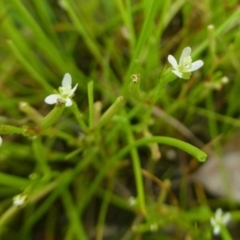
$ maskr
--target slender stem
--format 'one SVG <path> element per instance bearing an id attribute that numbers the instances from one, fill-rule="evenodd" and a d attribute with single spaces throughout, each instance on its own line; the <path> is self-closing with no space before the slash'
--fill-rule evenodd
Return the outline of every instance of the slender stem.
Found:
<path id="1" fill-rule="evenodd" d="M 84 229 L 81 221 L 79 218 L 76 207 L 73 202 L 72 198 L 68 190 L 65 190 L 62 194 L 62 199 L 65 210 L 69 219 L 69 228 L 70 226 L 73 230 L 75 234 L 75 238 L 73 239 L 86 240 L 88 239 Z"/>
<path id="2" fill-rule="evenodd" d="M 148 144 L 154 142 L 156 142 L 160 144 L 164 144 L 176 147 L 188 153 L 202 162 L 206 160 L 207 156 L 207 154 L 203 152 L 203 151 L 192 145 L 183 141 L 173 138 L 169 137 L 159 136 L 154 136 L 156 137 L 143 138 L 134 142 L 133 144 L 127 146 L 120 151 L 118 152 L 117 156 L 119 157 L 124 155 L 129 151 L 130 151 L 132 147 L 136 147 Z"/>
<path id="3" fill-rule="evenodd" d="M 221 236 L 223 240 L 233 240 L 233 239 L 230 234 L 226 226 L 221 226 Z"/>
<path id="4" fill-rule="evenodd" d="M 44 176 L 46 181 L 48 181 L 50 179 L 51 175 L 51 170 L 48 164 L 46 157 L 45 150 L 42 143 L 41 138 L 40 136 L 33 140 L 32 145 L 34 154 L 36 159 L 38 163 L 38 168 L 39 166 L 40 170 Z"/>
<path id="5" fill-rule="evenodd" d="M 114 103 L 104 112 L 99 121 L 97 125 L 98 129 L 99 128 L 103 126 L 112 119 L 113 116 L 119 112 L 122 108 L 124 104 L 124 99 L 125 101 L 124 97 L 120 96 L 121 97 L 118 97 Z"/>
<path id="6" fill-rule="evenodd" d="M 83 115 L 79 110 L 77 105 L 74 101 L 73 104 L 70 109 L 71 111 L 72 109 L 72 111 L 75 116 L 78 123 L 82 129 L 86 132 L 88 131 L 88 127 L 83 118 Z"/>
<path id="7" fill-rule="evenodd" d="M 88 95 L 89 111 L 89 128 L 91 129 L 93 127 L 94 119 L 94 102 L 93 87 L 93 81 L 90 81 L 88 84 Z"/>
<path id="8" fill-rule="evenodd" d="M 138 59 L 140 56 L 141 52 L 143 48 L 144 43 L 148 40 L 149 34 L 153 27 L 153 25 L 152 23 L 160 3 L 159 1 L 151 0 L 148 4 L 149 6 L 147 14 L 146 19 L 143 25 L 142 30 L 139 37 L 136 45 L 135 50 L 133 54 L 132 60 L 130 64 L 126 75 L 127 77 L 127 78 L 132 74 L 134 73 L 134 68 L 137 61 L 135 60 Z M 126 92 L 126 88 L 127 84 L 125 84 L 124 89 Z"/>
<path id="9" fill-rule="evenodd" d="M 136 146 L 135 146 L 130 149 L 131 154 L 133 167 L 134 172 L 135 180 L 137 191 L 137 201 L 140 207 L 141 212 L 142 212 L 144 216 L 146 213 L 145 199 L 144 188 L 143 180 L 141 171 L 141 167 L 140 160 Z M 125 130 L 126 128 L 127 139 L 130 146 L 133 146 L 135 142 L 132 130 L 128 122 L 124 125 L 126 126 Z"/>
<path id="10" fill-rule="evenodd" d="M 103 201 L 100 210 L 98 220 L 96 236 L 96 240 L 102 240 L 103 238 L 103 234 L 104 224 L 106 217 L 109 204 L 111 199 L 113 186 L 114 186 L 114 176 L 113 178 L 109 180 L 108 187 L 108 191 L 105 191 L 104 194 Z"/>

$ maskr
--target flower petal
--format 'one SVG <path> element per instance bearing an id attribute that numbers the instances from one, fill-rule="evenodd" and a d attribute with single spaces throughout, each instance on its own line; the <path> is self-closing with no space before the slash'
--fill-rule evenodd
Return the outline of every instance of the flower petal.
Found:
<path id="1" fill-rule="evenodd" d="M 226 225 L 231 219 L 231 214 L 229 213 L 225 213 L 222 219 L 223 224 Z"/>
<path id="2" fill-rule="evenodd" d="M 65 99 L 65 105 L 66 107 L 70 107 L 72 104 L 72 100 L 70 98 L 66 98 L 68 99 Z"/>
<path id="3" fill-rule="evenodd" d="M 50 95 L 45 98 L 45 102 L 48 104 L 56 104 L 58 98 L 61 98 L 61 95 L 57 94 L 52 94 Z"/>
<path id="4" fill-rule="evenodd" d="M 182 78 L 182 73 L 180 71 L 176 70 L 172 70 L 172 72 L 180 78 Z"/>
<path id="5" fill-rule="evenodd" d="M 177 69 L 178 65 L 176 60 L 172 55 L 168 55 L 168 60 L 170 64 L 171 64 L 174 69 Z"/>
<path id="6" fill-rule="evenodd" d="M 69 95 L 73 96 L 71 95 L 76 91 L 78 84 L 76 84 L 73 89 L 72 88 L 69 94 Z"/>
<path id="7" fill-rule="evenodd" d="M 179 65 L 181 65 L 181 64 L 185 58 L 186 58 L 191 55 L 191 48 L 189 47 L 185 47 L 187 48 L 184 48 L 181 54 L 180 60 L 179 61 Z"/>
<path id="8" fill-rule="evenodd" d="M 66 73 L 63 78 L 62 83 L 62 87 L 64 87 L 71 86 L 72 82 L 72 79 L 70 74 L 68 73 Z"/>
<path id="9" fill-rule="evenodd" d="M 215 236 L 219 235 L 220 231 L 220 226 L 219 225 L 215 225 L 213 232 Z"/>
<path id="10" fill-rule="evenodd" d="M 222 219 L 223 212 L 221 208 L 218 208 L 215 213 L 215 219 Z"/>
<path id="11" fill-rule="evenodd" d="M 204 62 L 202 60 L 198 60 L 194 62 L 193 62 L 190 69 L 187 71 L 191 72 L 196 70 L 200 68 L 204 65 Z"/>
<path id="12" fill-rule="evenodd" d="M 216 225 L 216 221 L 215 218 L 211 217 L 210 222 L 213 227 Z"/>
<path id="13" fill-rule="evenodd" d="M 0 135 L 0 147 L 2 144 L 2 139 Z"/>

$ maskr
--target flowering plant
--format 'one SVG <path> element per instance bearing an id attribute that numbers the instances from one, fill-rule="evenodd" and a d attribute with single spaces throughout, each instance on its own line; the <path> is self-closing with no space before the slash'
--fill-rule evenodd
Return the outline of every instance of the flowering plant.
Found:
<path id="1" fill-rule="evenodd" d="M 172 55 L 168 55 L 168 60 L 169 62 L 172 66 L 172 72 L 179 77 L 185 79 L 189 79 L 191 75 L 191 71 L 192 72 L 202 67 L 204 63 L 203 62 L 202 60 L 198 60 L 194 62 L 192 62 L 191 53 L 191 48 L 189 47 L 187 47 L 183 49 L 183 50 L 179 60 L 179 64 L 177 61 Z"/>
<path id="2" fill-rule="evenodd" d="M 62 86 L 60 87 L 59 88 L 59 93 L 57 94 L 52 94 L 48 96 L 45 98 L 45 102 L 48 104 L 55 104 L 59 101 L 58 100 L 65 102 L 65 106 L 68 107 L 72 105 L 72 101 L 71 99 L 73 95 L 76 90 L 78 84 L 75 85 L 73 89 L 72 86 L 72 79 L 70 74 L 68 73 L 66 73 L 63 78 L 62 82 Z"/>
<path id="3" fill-rule="evenodd" d="M 223 214 L 223 212 L 221 208 L 218 208 L 215 213 L 215 216 L 210 219 L 210 222 L 213 227 L 213 231 L 214 235 L 219 235 L 219 234 L 221 230 L 221 227 L 224 225 L 228 225 L 226 224 L 230 221 L 231 217 L 230 213 L 226 212 L 228 213 Z"/>

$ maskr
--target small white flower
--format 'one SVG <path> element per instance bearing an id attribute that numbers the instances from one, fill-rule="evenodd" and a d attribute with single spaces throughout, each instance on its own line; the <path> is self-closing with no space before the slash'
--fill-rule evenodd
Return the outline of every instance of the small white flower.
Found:
<path id="1" fill-rule="evenodd" d="M 72 86 L 72 79 L 70 74 L 68 73 L 66 73 L 63 78 L 62 82 L 62 86 L 60 87 L 59 88 L 59 94 L 52 94 L 48 96 L 45 98 L 45 102 L 48 104 L 56 104 L 59 100 L 65 102 L 65 106 L 68 107 L 72 105 L 72 101 L 71 98 L 76 90 L 78 84 L 75 85 L 73 89 Z"/>
<path id="2" fill-rule="evenodd" d="M 23 193 L 21 194 L 20 194 L 14 197 L 13 200 L 13 205 L 18 207 L 23 205 L 26 201 L 27 199 L 27 195 Z"/>
<path id="3" fill-rule="evenodd" d="M 0 147 L 2 144 L 2 139 L 0 135 Z"/>
<path id="4" fill-rule="evenodd" d="M 225 84 L 229 83 L 229 78 L 227 76 L 223 76 L 225 77 L 222 77 L 221 81 L 224 85 Z"/>
<path id="5" fill-rule="evenodd" d="M 177 63 L 177 61 L 172 55 L 168 55 L 168 60 L 169 62 L 172 66 L 172 72 L 179 77 L 185 79 L 189 79 L 191 75 L 191 71 L 192 72 L 202 67 L 204 63 L 203 62 L 202 60 L 198 60 L 194 62 L 192 62 L 191 53 L 191 48 L 189 47 L 187 47 L 183 49 L 181 56 L 179 60 L 179 63 Z"/>
<path id="6" fill-rule="evenodd" d="M 135 206 L 136 204 L 136 200 L 132 195 L 128 200 L 130 206 Z"/>
<path id="7" fill-rule="evenodd" d="M 223 214 L 223 212 L 221 208 L 218 208 L 215 213 L 215 216 L 210 219 L 210 222 L 213 227 L 213 231 L 214 235 L 219 235 L 219 234 L 221 230 L 221 226 L 223 225 L 227 225 L 231 218 L 231 217 L 230 213 L 226 212 L 228 213 Z"/>
<path id="8" fill-rule="evenodd" d="M 157 223 L 154 223 L 150 225 L 150 229 L 152 232 L 156 232 L 158 230 L 158 226 Z"/>

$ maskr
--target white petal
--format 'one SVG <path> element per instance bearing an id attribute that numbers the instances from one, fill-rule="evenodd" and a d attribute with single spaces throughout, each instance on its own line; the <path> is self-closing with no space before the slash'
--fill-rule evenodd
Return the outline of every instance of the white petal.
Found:
<path id="1" fill-rule="evenodd" d="M 210 222 L 213 227 L 216 225 L 216 221 L 215 218 L 211 217 Z"/>
<path id="2" fill-rule="evenodd" d="M 62 83 L 62 87 L 64 87 L 71 86 L 72 82 L 72 79 L 70 74 L 68 73 L 66 73 L 63 78 Z"/>
<path id="3" fill-rule="evenodd" d="M 172 70 L 172 72 L 180 78 L 182 78 L 182 73 L 180 71 L 176 70 Z"/>
<path id="4" fill-rule="evenodd" d="M 52 94 L 50 95 L 45 98 L 45 102 L 48 104 L 56 104 L 58 98 L 60 98 L 62 97 L 58 94 Z"/>
<path id="5" fill-rule="evenodd" d="M 172 55 L 168 55 L 168 60 L 170 64 L 171 64 L 173 68 L 177 69 L 178 65 L 176 60 Z"/>
<path id="6" fill-rule="evenodd" d="M 215 219 L 222 219 L 222 216 L 223 212 L 221 208 L 218 208 L 215 213 Z"/>
<path id="7" fill-rule="evenodd" d="M 223 224 L 225 225 L 230 221 L 231 217 L 230 213 L 225 213 L 222 220 Z"/>
<path id="8" fill-rule="evenodd" d="M 218 226 L 215 226 L 213 232 L 215 236 L 218 235 L 219 235 L 220 231 L 220 226 L 216 225 Z"/>
<path id="9" fill-rule="evenodd" d="M 0 147 L 2 144 L 2 139 L 0 135 Z"/>
<path id="10" fill-rule="evenodd" d="M 70 107 L 72 104 L 72 100 L 69 98 L 65 99 L 66 103 L 65 101 L 65 106 L 68 107 Z"/>
<path id="11" fill-rule="evenodd" d="M 202 67 L 204 64 L 202 60 L 198 60 L 198 61 L 193 62 L 190 69 L 187 71 L 191 72 L 196 70 Z"/>
<path id="12" fill-rule="evenodd" d="M 73 89 L 71 89 L 70 94 L 72 97 L 72 94 L 76 91 L 78 84 L 76 84 Z"/>
<path id="13" fill-rule="evenodd" d="M 185 58 L 191 55 L 191 48 L 189 47 L 187 47 L 183 49 L 179 62 L 179 65 L 181 65 L 181 64 Z"/>

